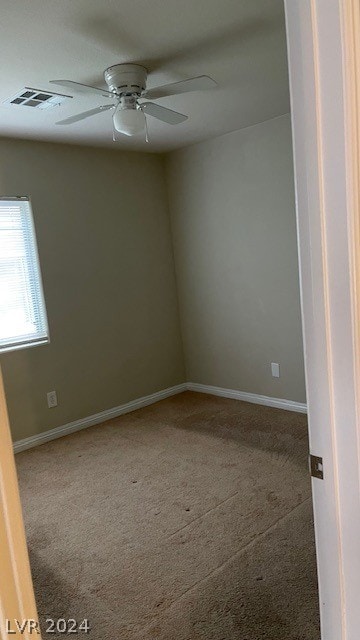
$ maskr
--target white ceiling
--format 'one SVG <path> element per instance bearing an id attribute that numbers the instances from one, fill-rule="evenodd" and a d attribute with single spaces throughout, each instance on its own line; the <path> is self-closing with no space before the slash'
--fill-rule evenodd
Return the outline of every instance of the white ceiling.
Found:
<path id="1" fill-rule="evenodd" d="M 153 151 L 165 151 L 182 147 L 289 112 L 289 101 L 283 0 L 30 0 L 23 2 L 12 0 L 0 0 L 1 23 L 0 28 L 1 74 L 0 101 L 0 135 L 94 145 Z M 71 126 L 56 126 L 55 121 L 105 103 L 107 99 L 78 95 L 61 106 L 45 111 L 22 106 L 5 106 L 1 103 L 26 86 L 63 93 L 69 93 L 48 83 L 49 79 L 69 79 L 105 87 L 102 74 L 106 67 L 123 62 L 143 63 L 149 70 L 148 88 L 202 74 L 211 75 L 219 85 L 216 89 L 157 100 L 162 104 L 188 115 L 190 120 L 177 126 L 166 125 L 148 116 L 150 144 L 146 144 L 142 137 L 129 138 L 123 137 L 113 144 L 112 135 L 111 111 L 105 112 Z"/>

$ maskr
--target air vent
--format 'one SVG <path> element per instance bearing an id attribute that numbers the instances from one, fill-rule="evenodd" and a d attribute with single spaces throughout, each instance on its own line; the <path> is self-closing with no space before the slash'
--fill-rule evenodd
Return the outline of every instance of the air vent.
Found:
<path id="1" fill-rule="evenodd" d="M 41 109 L 48 109 L 59 105 L 72 96 L 61 94 L 26 87 L 10 98 L 9 98 L 2 103 L 3 105 L 12 106 L 24 106 Z"/>

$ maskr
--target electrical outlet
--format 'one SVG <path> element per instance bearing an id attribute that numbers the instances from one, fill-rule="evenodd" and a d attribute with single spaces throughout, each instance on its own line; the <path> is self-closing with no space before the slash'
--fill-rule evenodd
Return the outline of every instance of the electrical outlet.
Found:
<path id="1" fill-rule="evenodd" d="M 57 406 L 58 402 L 57 401 L 57 395 L 55 389 L 54 391 L 48 392 L 47 395 L 47 400 L 48 408 L 52 408 Z"/>
<path id="2" fill-rule="evenodd" d="M 272 376 L 276 378 L 280 378 L 280 367 L 279 363 L 276 363 L 272 362 L 271 365 L 271 370 Z"/>

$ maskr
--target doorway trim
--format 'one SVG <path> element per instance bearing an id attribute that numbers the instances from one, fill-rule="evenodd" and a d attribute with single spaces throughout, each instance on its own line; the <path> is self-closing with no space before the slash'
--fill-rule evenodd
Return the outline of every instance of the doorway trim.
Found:
<path id="1" fill-rule="evenodd" d="M 16 639 L 33 640 L 40 637 L 39 625 L 35 601 L 21 506 L 10 430 L 2 376 L 0 368 L 0 514 L 0 547 L 1 551 L 0 564 L 1 575 L 0 588 L 0 636 L 2 640 Z M 19 632 L 18 624 L 23 627 L 23 632 Z"/>
<path id="2" fill-rule="evenodd" d="M 313 478 L 312 484 L 320 600 L 321 640 L 357 640 L 360 625 L 360 608 L 357 601 L 360 588 L 360 497 L 359 395 L 360 373 L 360 306 L 359 159 L 359 46 L 360 30 L 359 9 L 356 0 L 284 0 L 287 30 L 297 212 L 298 237 L 310 446 L 312 455 L 322 456 L 324 463 L 324 480 Z"/>

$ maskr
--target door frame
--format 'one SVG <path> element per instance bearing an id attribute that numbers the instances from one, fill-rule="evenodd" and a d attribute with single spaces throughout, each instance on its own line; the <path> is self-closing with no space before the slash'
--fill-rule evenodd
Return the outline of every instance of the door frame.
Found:
<path id="1" fill-rule="evenodd" d="M 17 639 L 32 640 L 41 638 L 33 587 L 27 545 L 26 540 L 16 471 L 5 395 L 2 376 L 0 367 L 0 572 L 1 576 L 0 585 L 0 634 L 1 640 Z M 17 623 L 24 629 L 21 634 Z"/>
<path id="2" fill-rule="evenodd" d="M 320 601 L 321 640 L 357 640 L 360 628 L 360 607 L 358 601 L 360 590 L 360 465 L 359 461 L 360 317 L 359 147 L 359 100 L 360 82 L 359 69 L 360 25 L 358 0 L 284 0 L 287 32 L 295 176 L 304 348 L 311 453 L 323 458 L 324 480 L 312 478 L 312 485 Z"/>

